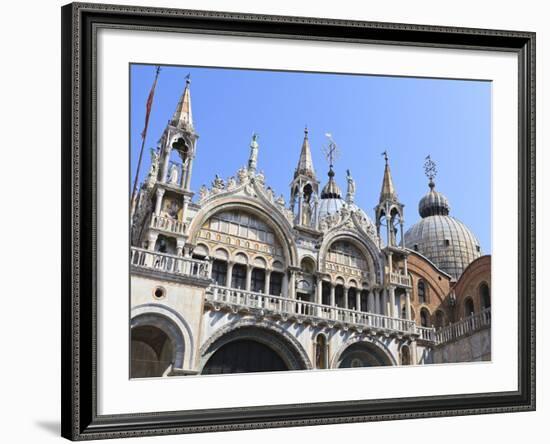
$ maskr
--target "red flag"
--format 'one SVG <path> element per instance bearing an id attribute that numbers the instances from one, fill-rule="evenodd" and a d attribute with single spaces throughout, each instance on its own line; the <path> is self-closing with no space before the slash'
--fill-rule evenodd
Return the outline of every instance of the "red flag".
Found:
<path id="1" fill-rule="evenodd" d="M 158 65 L 157 67 L 155 79 L 149 94 L 146 105 L 145 125 L 141 134 L 142 138 L 145 138 L 147 131 L 149 120 L 150 114 L 152 107 L 154 95 L 155 90 L 159 73 L 160 72 L 160 68 Z"/>

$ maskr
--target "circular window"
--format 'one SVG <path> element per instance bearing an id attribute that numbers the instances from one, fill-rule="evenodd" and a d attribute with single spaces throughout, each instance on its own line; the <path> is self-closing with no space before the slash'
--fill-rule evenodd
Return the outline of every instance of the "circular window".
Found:
<path id="1" fill-rule="evenodd" d="M 162 287 L 159 286 L 154 289 L 153 294 L 156 299 L 160 299 L 164 298 L 166 294 L 166 290 Z"/>

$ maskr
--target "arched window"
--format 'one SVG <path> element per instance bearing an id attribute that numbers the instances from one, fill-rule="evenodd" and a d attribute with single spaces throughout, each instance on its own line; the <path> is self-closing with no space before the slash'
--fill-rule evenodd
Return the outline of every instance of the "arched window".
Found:
<path id="1" fill-rule="evenodd" d="M 480 294 L 480 300 L 482 309 L 485 309 L 490 308 L 491 304 L 489 287 L 486 283 L 482 283 L 479 288 Z"/>
<path id="2" fill-rule="evenodd" d="M 345 303 L 344 300 L 344 289 L 343 285 L 336 285 L 335 290 L 335 303 L 337 307 L 343 308 Z"/>
<path id="3" fill-rule="evenodd" d="M 269 293 L 272 295 L 278 296 L 282 295 L 282 291 L 283 273 L 277 272 L 272 272 L 270 276 L 270 286 Z"/>
<path id="4" fill-rule="evenodd" d="M 316 338 L 316 343 L 315 358 L 316 368 L 320 369 L 324 369 L 328 368 L 328 351 L 327 340 L 324 334 L 318 334 Z"/>
<path id="5" fill-rule="evenodd" d="M 217 259 L 215 259 L 212 264 L 212 277 L 217 285 L 226 286 L 227 280 L 227 262 Z"/>
<path id="6" fill-rule="evenodd" d="M 428 302 L 427 299 L 425 282 L 421 279 L 418 282 L 417 288 L 418 296 L 418 301 L 420 304 L 424 304 Z"/>
<path id="7" fill-rule="evenodd" d="M 426 327 L 430 326 L 429 325 L 430 315 L 429 311 L 425 308 L 422 308 L 420 312 L 421 324 L 421 326 Z"/>
<path id="8" fill-rule="evenodd" d="M 262 293 L 264 292 L 265 288 L 265 270 L 257 268 L 252 269 L 251 278 L 251 291 Z"/>
<path id="9" fill-rule="evenodd" d="M 348 300 L 348 308 L 353 310 L 357 310 L 359 309 L 356 305 L 356 297 L 357 293 L 355 288 L 352 287 L 348 289 L 348 296 L 347 294 Z"/>
<path id="10" fill-rule="evenodd" d="M 473 300 L 469 297 L 465 300 L 464 305 L 464 317 L 468 317 L 474 314 L 474 305 Z"/>
<path id="11" fill-rule="evenodd" d="M 246 289 L 246 266 L 241 264 L 234 264 L 232 272 L 232 279 L 231 284 L 232 288 L 241 289 Z"/>

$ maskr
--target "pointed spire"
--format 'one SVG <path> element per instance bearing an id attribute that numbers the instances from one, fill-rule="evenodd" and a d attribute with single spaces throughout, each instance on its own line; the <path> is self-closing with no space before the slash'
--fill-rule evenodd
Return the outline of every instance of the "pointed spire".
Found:
<path id="1" fill-rule="evenodd" d="M 177 127 L 180 127 L 193 129 L 192 109 L 191 104 L 190 84 L 191 82 L 189 73 L 185 78 L 186 80 L 186 85 L 183 93 L 180 98 L 172 119 L 171 124 Z"/>
<path id="2" fill-rule="evenodd" d="M 299 159 L 294 175 L 294 179 L 300 175 L 303 175 L 311 178 L 315 178 L 315 172 L 313 164 L 310 145 L 308 135 L 309 132 L 307 126 L 306 126 L 304 130 L 304 138 Z"/>
<path id="3" fill-rule="evenodd" d="M 391 201 L 397 201 L 397 195 L 394 187 L 390 169 L 389 164 L 389 160 L 388 155 L 386 150 L 382 154 L 385 160 L 385 166 L 382 186 L 380 196 L 379 202 L 381 203 L 388 200 Z"/>

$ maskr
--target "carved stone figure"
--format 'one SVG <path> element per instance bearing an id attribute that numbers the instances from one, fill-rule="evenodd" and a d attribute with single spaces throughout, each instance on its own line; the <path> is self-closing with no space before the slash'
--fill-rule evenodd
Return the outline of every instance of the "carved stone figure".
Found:
<path id="1" fill-rule="evenodd" d="M 237 187 L 237 183 L 234 176 L 232 176 L 228 179 L 227 184 L 227 190 L 231 190 Z"/>
<path id="2" fill-rule="evenodd" d="M 242 184 L 248 181 L 249 176 L 248 171 L 246 168 L 242 167 L 238 170 L 237 176 L 238 174 L 238 178 L 239 184 Z"/>
<path id="3" fill-rule="evenodd" d="M 179 172 L 178 168 L 176 164 L 172 164 L 170 171 L 169 183 L 172 185 L 178 185 L 178 180 Z"/>
<path id="4" fill-rule="evenodd" d="M 203 184 L 200 188 L 199 191 L 199 200 L 201 201 L 207 198 L 209 194 L 208 188 Z"/>
<path id="5" fill-rule="evenodd" d="M 212 183 L 212 191 L 215 192 L 219 192 L 225 189 L 225 183 L 223 179 L 217 173 Z"/>

